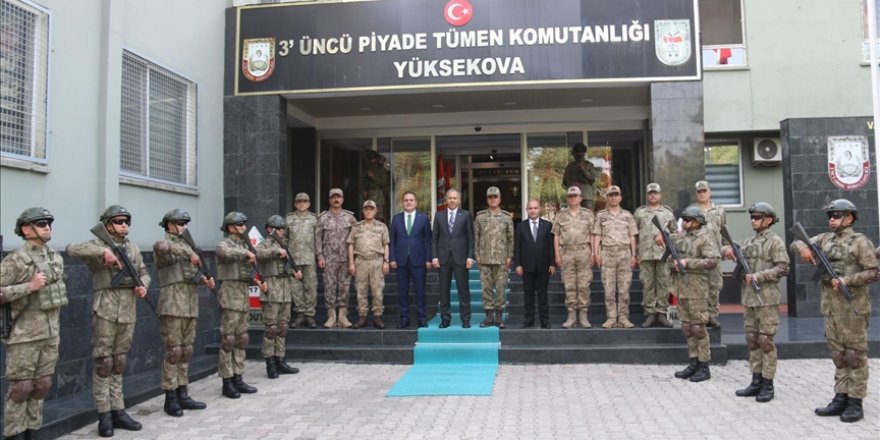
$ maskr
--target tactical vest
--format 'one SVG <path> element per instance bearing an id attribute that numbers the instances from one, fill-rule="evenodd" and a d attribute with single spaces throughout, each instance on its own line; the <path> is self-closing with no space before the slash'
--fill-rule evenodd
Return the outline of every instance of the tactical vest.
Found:
<path id="1" fill-rule="evenodd" d="M 59 308 L 68 304 L 68 300 L 66 292 L 66 286 L 63 279 L 62 269 L 58 268 L 56 263 L 49 261 L 39 263 L 35 263 L 39 271 L 43 273 L 46 277 L 46 285 L 37 292 L 38 304 L 40 310 L 51 310 Z"/>
<path id="2" fill-rule="evenodd" d="M 159 279 L 160 287 L 165 287 L 174 284 L 180 283 L 195 284 L 194 279 L 197 272 L 196 268 L 188 261 L 176 261 L 172 264 L 168 266 L 158 268 L 157 272 Z"/>
<path id="3" fill-rule="evenodd" d="M 112 286 L 112 278 L 121 271 L 115 267 L 108 268 L 102 266 L 93 269 L 92 278 L 92 286 L 95 291 L 112 288 L 122 289 L 123 288 L 134 288 L 137 284 L 135 280 L 129 276 L 127 276 L 115 287 Z"/>
<path id="4" fill-rule="evenodd" d="M 830 235 L 828 240 L 825 240 L 821 247 L 825 253 L 835 272 L 840 276 L 850 275 L 861 271 L 861 268 L 854 259 L 850 251 L 852 244 L 859 235 L 854 233 L 849 236 L 847 240 L 833 240 L 833 235 Z M 827 274 L 823 274 L 821 280 L 827 281 L 832 278 Z"/>
<path id="5" fill-rule="evenodd" d="M 217 268 L 217 278 L 221 281 L 248 281 L 252 266 L 246 262 L 237 262 L 219 263 L 218 261 Z"/>
<path id="6" fill-rule="evenodd" d="M 260 274 L 264 277 L 278 277 L 287 276 L 291 275 L 285 271 L 285 262 L 281 260 L 277 259 L 273 259 L 273 260 L 262 262 L 259 265 Z"/>

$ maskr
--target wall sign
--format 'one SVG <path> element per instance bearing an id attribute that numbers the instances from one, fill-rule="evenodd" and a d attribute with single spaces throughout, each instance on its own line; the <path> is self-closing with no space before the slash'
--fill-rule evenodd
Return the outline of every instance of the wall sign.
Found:
<path id="1" fill-rule="evenodd" d="M 828 170 L 829 178 L 835 186 L 845 190 L 852 190 L 861 188 L 866 184 L 870 176 L 870 166 L 867 136 L 833 136 L 828 138 Z"/>

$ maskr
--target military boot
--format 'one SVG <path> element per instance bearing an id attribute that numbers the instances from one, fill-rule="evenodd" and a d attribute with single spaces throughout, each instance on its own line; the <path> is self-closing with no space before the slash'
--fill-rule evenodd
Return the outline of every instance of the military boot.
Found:
<path id="1" fill-rule="evenodd" d="M 336 310 L 332 308 L 331 308 L 327 310 L 328 318 L 325 324 L 324 325 L 325 328 L 330 329 L 335 327 L 336 326 L 337 316 Z"/>
<path id="2" fill-rule="evenodd" d="M 692 382 L 701 382 L 710 379 L 711 377 L 709 366 L 707 362 L 698 362 L 697 369 L 695 373 L 688 379 Z"/>
<path id="3" fill-rule="evenodd" d="M 182 408 L 180 407 L 176 392 L 173 390 L 166 390 L 165 395 L 164 410 L 166 414 L 176 417 L 181 417 L 183 414 Z"/>
<path id="4" fill-rule="evenodd" d="M 697 358 L 694 357 L 689 359 L 689 364 L 682 370 L 675 372 L 674 377 L 682 379 L 687 379 L 691 377 L 697 370 Z"/>
<path id="5" fill-rule="evenodd" d="M 707 322 L 706 327 L 716 328 L 721 326 L 720 325 L 720 324 L 715 316 L 710 316 Z"/>
<path id="6" fill-rule="evenodd" d="M 760 373 L 753 373 L 751 383 L 746 387 L 744 389 L 736 390 L 735 393 L 736 396 L 745 397 L 752 397 L 757 396 L 759 392 L 762 388 L 763 379 Z"/>
<path id="7" fill-rule="evenodd" d="M 494 325 L 494 311 L 492 310 L 485 310 L 485 319 L 478 325 L 482 328 L 488 327 Z"/>
<path id="8" fill-rule="evenodd" d="M 570 329 L 574 327 L 577 323 L 577 313 L 575 309 L 568 309 L 568 315 L 567 319 L 561 326 L 566 329 Z"/>
<path id="9" fill-rule="evenodd" d="M 188 393 L 187 385 L 180 385 L 176 391 L 180 407 L 185 410 L 202 410 L 207 408 L 207 405 L 203 402 L 197 401 L 191 398 Z"/>
<path id="10" fill-rule="evenodd" d="M 863 414 L 862 399 L 860 399 L 849 397 L 847 401 L 847 405 L 844 411 L 840 416 L 840 421 L 848 423 L 852 423 L 863 419 Z"/>
<path id="11" fill-rule="evenodd" d="M 141 423 L 135 421 L 127 414 L 125 410 L 116 410 L 111 412 L 113 428 L 126 430 L 133 431 L 138 431 L 142 429 Z"/>
<path id="12" fill-rule="evenodd" d="M 634 324 L 630 321 L 628 316 L 620 316 L 618 319 L 618 326 L 624 328 L 633 328 Z"/>
<path id="13" fill-rule="evenodd" d="M 368 322 L 367 315 L 360 315 L 358 320 L 355 324 L 354 327 L 358 329 L 364 328 L 368 326 Z"/>
<path id="14" fill-rule="evenodd" d="M 668 320 L 666 314 L 664 313 L 658 313 L 657 316 L 657 322 L 660 327 L 667 328 L 672 328 L 673 324 Z"/>
<path id="15" fill-rule="evenodd" d="M 256 388 L 250 385 L 243 381 L 242 375 L 238 374 L 234 374 L 232 379 L 235 389 L 242 393 L 250 394 L 258 392 Z"/>
<path id="16" fill-rule="evenodd" d="M 279 374 L 296 374 L 300 371 L 298 369 L 287 364 L 284 358 L 279 356 L 275 356 L 274 360 Z"/>
<path id="17" fill-rule="evenodd" d="M 385 328 L 385 324 L 384 323 L 381 315 L 374 315 L 373 324 L 375 328 L 379 329 L 383 329 Z"/>
<path id="18" fill-rule="evenodd" d="M 274 357 L 267 357 L 265 359 L 267 375 L 268 379 L 276 379 L 279 377 L 276 363 Z"/>
<path id="19" fill-rule="evenodd" d="M 774 398 L 775 394 L 774 389 L 773 379 L 763 379 L 762 387 L 761 387 L 760 391 L 756 397 L 756 401 L 764 403 L 770 401 Z"/>
<path id="20" fill-rule="evenodd" d="M 588 329 L 592 327 L 591 323 L 589 322 L 588 315 L 588 310 L 585 308 L 579 310 L 579 322 L 581 327 L 585 329 Z"/>
<path id="21" fill-rule="evenodd" d="M 340 308 L 337 316 L 338 318 L 338 323 L 340 327 L 348 329 L 353 327 L 353 325 L 347 318 L 348 312 L 347 308 Z"/>
<path id="22" fill-rule="evenodd" d="M 306 316 L 305 319 L 305 326 L 312 329 L 316 328 L 316 324 L 315 320 L 313 316 Z"/>
<path id="23" fill-rule="evenodd" d="M 655 325 L 656 319 L 657 314 L 649 314 L 641 326 L 643 328 L 649 328 Z"/>
<path id="24" fill-rule="evenodd" d="M 495 313 L 495 324 L 501 329 L 507 328 L 503 322 L 503 310 L 496 310 Z"/>
<path id="25" fill-rule="evenodd" d="M 822 416 L 841 416 L 848 405 L 848 395 L 843 393 L 836 393 L 832 401 L 827 406 L 815 409 L 815 414 Z"/>
<path id="26" fill-rule="evenodd" d="M 291 328 L 302 328 L 306 327 L 306 317 L 302 314 L 298 314 L 296 319 L 294 320 L 292 325 Z"/>
<path id="27" fill-rule="evenodd" d="M 240 393 L 235 387 L 232 378 L 223 378 L 222 395 L 226 397 L 235 399 L 240 397 Z"/>
<path id="28" fill-rule="evenodd" d="M 5 439 L 8 440 L 24 440 L 28 439 L 28 430 L 9 436 L 6 436 Z"/>
<path id="29" fill-rule="evenodd" d="M 113 437 L 114 433 L 113 422 L 111 414 L 108 410 L 107 412 L 99 413 L 98 428 L 98 432 L 100 437 Z"/>

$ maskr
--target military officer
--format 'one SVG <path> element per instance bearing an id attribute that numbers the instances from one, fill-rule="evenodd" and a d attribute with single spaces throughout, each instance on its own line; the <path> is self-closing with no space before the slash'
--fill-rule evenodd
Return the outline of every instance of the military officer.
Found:
<path id="1" fill-rule="evenodd" d="M 756 236 L 741 241 L 739 245 L 752 273 L 744 276 L 741 293 L 741 302 L 745 308 L 744 321 L 746 344 L 749 350 L 749 362 L 753 380 L 746 388 L 736 391 L 735 395 L 748 397 L 755 396 L 758 402 L 768 402 L 774 398 L 774 381 L 777 363 L 777 353 L 774 341 L 779 321 L 779 306 L 781 294 L 777 282 L 789 273 L 789 259 L 783 239 L 769 229 L 778 219 L 775 210 L 768 202 L 758 202 L 749 207 L 750 221 Z M 724 258 L 735 260 L 733 248 L 729 245 L 723 249 Z M 751 285 L 753 280 L 757 282 L 761 292 L 755 292 Z"/>
<path id="2" fill-rule="evenodd" d="M 297 270 L 303 274 L 301 278 L 292 280 L 292 290 L 293 304 L 296 311 L 296 318 L 292 325 L 293 328 L 300 327 L 316 328 L 315 311 L 317 300 L 317 283 L 315 263 L 316 257 L 315 239 L 317 228 L 317 215 L 309 210 L 310 204 L 310 196 L 302 191 L 295 196 L 295 210 L 287 214 L 285 218 L 287 226 L 285 233 L 289 248 L 293 253 L 292 257 L 297 263 Z"/>
<path id="3" fill-rule="evenodd" d="M 165 351 L 161 372 L 161 387 L 165 392 L 164 412 L 177 418 L 183 415 L 183 409 L 192 410 L 206 409 L 206 404 L 192 399 L 188 394 L 189 377 L 188 372 L 189 363 L 193 356 L 193 344 L 195 340 L 197 322 L 199 315 L 197 286 L 201 284 L 211 289 L 215 289 L 215 280 L 211 277 L 200 275 L 200 267 L 203 263 L 197 251 L 182 236 L 188 228 L 191 218 L 187 212 L 180 209 L 173 209 L 165 214 L 158 225 L 165 230 L 165 236 L 154 244 L 153 249 L 159 282 L 161 287 L 158 308 L 160 319 L 160 333 Z"/>
<path id="4" fill-rule="evenodd" d="M 52 385 L 52 378 L 58 358 L 58 350 L 60 338 L 59 317 L 61 307 L 67 304 L 63 259 L 60 254 L 47 245 L 52 236 L 53 215 L 45 208 L 34 207 L 24 210 L 16 220 L 15 233 L 23 238 L 25 242 L 21 248 L 10 253 L 0 264 L 0 306 L 11 308 L 12 322 L 9 336 L 4 341 L 6 348 L 6 360 L 5 379 L 8 383 L 8 390 L 4 400 L 3 434 L 6 439 L 29 439 L 42 425 L 44 400 Z"/>
<path id="5" fill-rule="evenodd" d="M 685 209 L 681 216 L 683 231 L 676 234 L 671 237 L 679 253 L 682 265 L 687 272 L 686 276 L 678 271 L 678 266 L 673 264 L 672 282 L 679 299 L 679 313 L 682 323 L 682 332 L 686 336 L 690 361 L 687 367 L 675 373 L 675 377 L 696 382 L 708 380 L 711 376 L 708 364 L 711 359 L 709 338 L 706 326 L 708 319 L 708 296 L 709 272 L 718 266 L 720 259 L 720 252 L 712 232 L 704 227 L 707 222 L 701 210 L 694 204 Z M 656 234 L 655 241 L 659 244 L 663 243 L 661 234 Z"/>
<path id="6" fill-rule="evenodd" d="M 111 205 L 102 212 L 100 220 L 115 243 L 125 251 L 138 273 L 142 286 L 129 276 L 125 276 L 115 287 L 110 283 L 123 266 L 109 246 L 98 238 L 83 243 L 67 245 L 68 255 L 83 259 L 91 272 L 94 295 L 92 322 L 93 331 L 92 342 L 92 356 L 94 360 L 93 383 L 94 398 L 99 414 L 98 434 L 103 437 L 112 437 L 115 428 L 136 431 L 142 428 L 141 424 L 133 420 L 125 411 L 122 376 L 127 360 L 127 354 L 131 347 L 136 318 L 136 299 L 146 297 L 151 279 L 137 245 L 127 239 L 131 222 L 131 212 L 120 205 Z"/>
<path id="7" fill-rule="evenodd" d="M 634 216 L 640 232 L 638 246 L 639 276 L 643 286 L 643 307 L 646 318 L 642 326 L 646 328 L 656 326 L 671 328 L 672 324 L 667 318 L 668 311 L 669 279 L 669 268 L 667 262 L 660 261 L 665 251 L 663 247 L 656 244 L 651 238 L 658 233 L 652 222 L 653 217 L 657 217 L 659 222 L 667 232 L 673 232 L 677 230 L 675 215 L 669 207 L 661 204 L 662 199 L 661 186 L 657 183 L 651 183 L 646 187 L 647 199 L 647 205 L 641 206 L 635 211 Z"/>
<path id="8" fill-rule="evenodd" d="M 554 247 L 556 258 L 556 266 L 562 270 L 562 279 L 565 290 L 565 303 L 568 313 L 567 320 L 562 324 L 563 328 L 569 329 L 575 327 L 580 319 L 580 325 L 584 328 L 590 328 L 591 324 L 588 318 L 588 311 L 590 303 L 590 284 L 593 278 L 591 266 L 592 257 L 591 240 L 591 231 L 595 220 L 591 209 L 581 207 L 582 195 L 581 189 L 576 186 L 570 186 L 567 191 L 567 201 L 568 207 L 562 210 L 556 215 L 551 232 L 554 236 Z"/>
<path id="9" fill-rule="evenodd" d="M 324 270 L 324 295 L 328 318 L 323 327 L 332 328 L 337 325 L 343 328 L 352 328 L 352 323 L 347 319 L 348 311 L 349 288 L 351 280 L 348 269 L 347 240 L 352 226 L 357 222 L 353 213 L 342 208 L 343 200 L 343 191 L 339 188 L 332 188 L 329 192 L 330 209 L 321 213 L 318 217 L 315 237 L 315 245 L 318 261 L 318 266 Z"/>
<path id="10" fill-rule="evenodd" d="M 619 206 L 622 199 L 620 188 L 616 185 L 611 185 L 606 192 L 607 207 L 597 213 L 592 230 L 592 247 L 595 251 L 594 255 L 594 263 L 601 267 L 601 274 L 605 298 L 607 321 L 601 326 L 606 329 L 614 327 L 630 328 L 634 327 L 629 318 L 630 287 L 632 280 L 632 269 L 637 266 L 636 247 L 636 238 L 638 231 L 633 214 Z"/>
<path id="11" fill-rule="evenodd" d="M 267 376 L 271 379 L 278 378 L 278 374 L 296 374 L 299 370 L 286 364 L 286 339 L 291 310 L 293 281 L 302 279 L 302 272 L 297 269 L 296 261 L 288 252 L 287 242 L 283 239 L 286 228 L 285 219 L 279 215 L 271 215 L 265 224 L 266 238 L 256 248 L 256 256 L 261 276 L 267 284 L 267 290 L 261 293 L 260 297 L 264 327 L 262 354 L 266 364 Z"/>
<path id="12" fill-rule="evenodd" d="M 824 252 L 840 279 L 834 279 L 826 274 L 821 280 L 821 300 L 820 309 L 825 319 L 825 334 L 835 368 L 835 396 L 827 406 L 814 410 L 818 416 L 839 416 L 842 422 L 854 422 L 864 418 L 862 400 L 866 397 L 869 376 L 867 332 L 871 311 L 869 284 L 877 281 L 880 272 L 874 246 L 866 236 L 853 230 L 853 225 L 858 218 L 858 208 L 846 198 L 833 201 L 824 207 L 831 231 L 814 236 L 810 239 Z M 816 259 L 806 244 L 796 239 L 791 246 L 792 251 L 799 254 L 802 261 L 816 265 Z M 838 288 L 841 283 L 847 286 L 853 297 L 851 306 Z"/>
<path id="13" fill-rule="evenodd" d="M 349 273 L 355 277 L 358 304 L 357 308 L 359 319 L 354 327 L 363 328 L 368 325 L 368 314 L 372 310 L 374 326 L 379 329 L 386 328 L 382 319 L 384 311 L 383 303 L 385 282 L 384 277 L 389 272 L 389 246 L 390 240 L 387 225 L 375 219 L 377 211 L 376 203 L 371 200 L 366 200 L 363 205 L 363 220 L 354 224 L 346 241 L 348 250 Z M 372 308 L 369 302 L 368 294 L 372 294 Z"/>
<path id="14" fill-rule="evenodd" d="M 500 209 L 501 199 L 500 189 L 495 186 L 490 186 L 486 193 L 488 209 L 478 212 L 474 222 L 475 258 L 479 266 L 482 288 L 482 301 L 486 316 L 485 320 L 480 323 L 480 328 L 494 325 L 504 329 L 503 316 L 503 311 L 505 303 L 505 292 L 508 282 L 508 274 L 513 255 L 514 239 L 514 231 L 511 213 Z"/>
<path id="15" fill-rule="evenodd" d="M 581 192 L 582 202 L 582 206 L 591 210 L 594 208 L 594 200 L 595 194 L 594 185 L 601 172 L 589 161 L 585 159 L 587 148 L 583 143 L 577 143 L 572 148 L 571 156 L 575 159 L 567 164 L 563 175 L 562 186 L 567 189 L 573 186 L 578 187 Z"/>
<path id="16" fill-rule="evenodd" d="M 256 256 L 245 241 L 249 239 L 246 234 L 248 218 L 244 213 L 232 211 L 225 216 L 221 229 L 228 235 L 219 242 L 216 249 L 217 269 L 217 277 L 221 282 L 219 299 L 221 311 L 220 329 L 221 337 L 221 345 L 219 355 L 218 373 L 222 379 L 222 395 L 229 398 L 239 398 L 242 393 L 256 393 L 257 389 L 243 381 L 244 362 L 249 338 L 247 316 L 250 309 L 248 292 L 251 282 L 257 282 L 250 276 L 256 262 Z M 264 281 L 257 285 L 263 293 L 269 288 Z"/>
<path id="17" fill-rule="evenodd" d="M 696 206 L 702 211 L 707 222 L 706 227 L 712 234 L 715 239 L 717 249 L 721 248 L 723 244 L 720 232 L 721 227 L 726 224 L 726 213 L 724 207 L 716 204 L 711 200 L 711 190 L 707 181 L 702 180 L 695 183 L 696 197 L 697 201 Z M 723 286 L 723 279 L 720 264 L 709 272 L 708 302 L 709 318 L 707 325 L 709 327 L 717 327 L 719 324 L 717 320 L 719 313 L 719 300 L 720 292 Z"/>

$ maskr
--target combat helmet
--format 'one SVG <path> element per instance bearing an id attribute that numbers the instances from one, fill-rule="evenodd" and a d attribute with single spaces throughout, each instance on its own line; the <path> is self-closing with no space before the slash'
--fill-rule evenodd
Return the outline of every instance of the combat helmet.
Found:
<path id="1" fill-rule="evenodd" d="M 685 209 L 682 213 L 680 217 L 684 219 L 685 218 L 689 218 L 695 220 L 702 225 L 706 225 L 707 223 L 706 219 L 702 211 L 698 207 L 691 205 Z"/>
<path id="2" fill-rule="evenodd" d="M 266 222 L 265 227 L 286 228 L 286 223 L 283 217 L 279 215 L 273 215 L 268 218 Z"/>
<path id="3" fill-rule="evenodd" d="M 177 208 L 167 212 L 163 217 L 159 223 L 159 226 L 166 228 L 168 223 L 174 221 L 191 221 L 190 215 L 185 211 Z"/>
<path id="4" fill-rule="evenodd" d="M 749 214 L 755 213 L 762 214 L 766 216 L 771 217 L 773 221 L 771 225 L 778 222 L 778 218 L 774 208 L 769 203 L 765 202 L 756 202 L 750 206 L 748 210 Z"/>
<path id="5" fill-rule="evenodd" d="M 850 201 L 846 199 L 838 199 L 831 202 L 822 209 L 827 213 L 834 212 L 846 212 L 851 213 L 853 218 L 853 222 L 858 220 L 858 210 L 856 206 Z"/>
<path id="6" fill-rule="evenodd" d="M 131 213 L 124 207 L 120 205 L 111 205 L 104 210 L 101 215 L 99 221 L 104 224 L 107 224 L 113 217 L 124 216 L 131 220 Z"/>
<path id="7" fill-rule="evenodd" d="M 225 232 L 228 225 L 237 223 L 242 222 L 247 222 L 248 218 L 243 212 L 232 211 L 227 214 L 224 218 L 223 223 L 220 230 Z"/>
<path id="8" fill-rule="evenodd" d="M 47 209 L 40 207 L 32 207 L 24 210 L 16 220 L 15 233 L 24 239 L 24 235 L 21 231 L 21 226 L 23 226 L 39 220 L 45 220 L 54 221 L 54 216 Z"/>
<path id="9" fill-rule="evenodd" d="M 585 145 L 583 143 L 579 142 L 572 147 L 571 153 L 572 155 L 580 153 L 586 153 L 587 149 Z"/>

